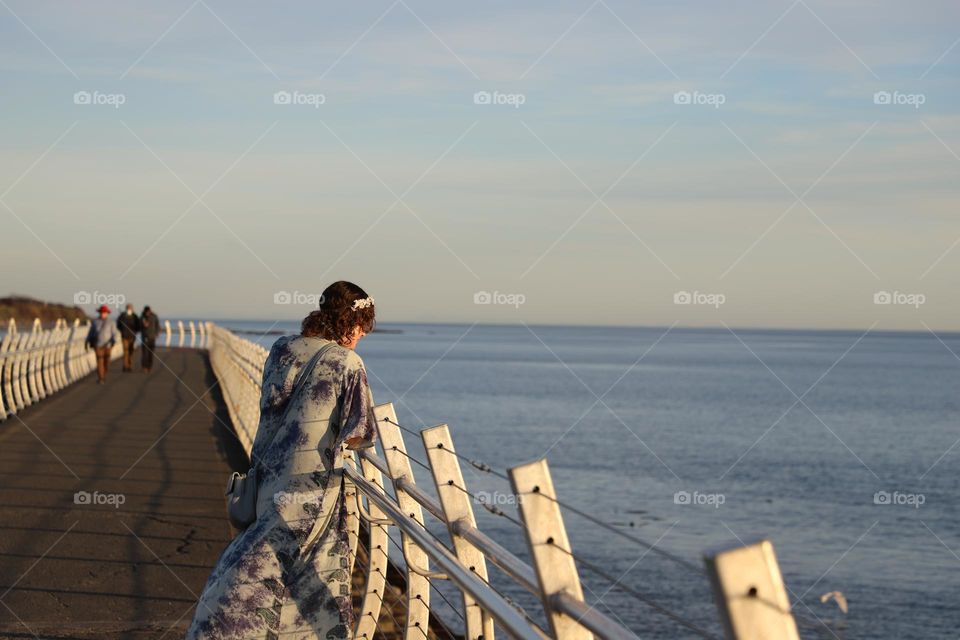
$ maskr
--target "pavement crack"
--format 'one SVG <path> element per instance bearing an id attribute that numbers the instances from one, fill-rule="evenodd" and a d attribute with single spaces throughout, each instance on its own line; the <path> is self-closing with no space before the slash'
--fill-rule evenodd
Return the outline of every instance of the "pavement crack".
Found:
<path id="1" fill-rule="evenodd" d="M 191 528 L 189 532 L 183 537 L 183 542 L 181 545 L 177 546 L 176 551 L 181 554 L 187 554 L 187 549 L 190 545 L 197 532 L 196 528 Z"/>

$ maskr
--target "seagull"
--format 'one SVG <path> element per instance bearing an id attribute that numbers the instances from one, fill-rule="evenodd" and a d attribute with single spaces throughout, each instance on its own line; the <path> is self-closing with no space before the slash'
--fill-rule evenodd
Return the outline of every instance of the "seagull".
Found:
<path id="1" fill-rule="evenodd" d="M 832 599 L 836 601 L 837 605 L 844 614 L 848 613 L 848 605 L 847 600 L 843 593 L 839 591 L 831 591 L 820 596 L 821 603 L 825 603 Z"/>

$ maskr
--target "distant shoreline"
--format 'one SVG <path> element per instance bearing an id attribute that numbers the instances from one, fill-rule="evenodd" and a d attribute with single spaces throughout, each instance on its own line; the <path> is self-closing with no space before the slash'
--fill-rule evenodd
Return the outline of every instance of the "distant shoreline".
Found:
<path id="1" fill-rule="evenodd" d="M 858 337 L 866 333 L 868 337 L 892 336 L 935 337 L 927 330 L 885 329 L 823 328 L 796 328 L 735 326 L 689 326 L 679 325 L 672 327 L 665 325 L 611 325 L 528 323 L 524 324 L 491 322 L 487 323 L 452 322 L 383 322 L 383 324 L 428 328 L 441 327 L 465 328 L 470 327 L 537 329 L 585 329 L 629 332 L 639 330 L 685 333 L 726 333 L 772 335 L 795 334 L 816 334 Z M 230 325 L 237 322 L 271 324 L 275 321 L 271 319 L 210 319 L 215 323 L 237 333 L 264 335 L 284 335 L 292 332 L 280 329 L 267 332 L 253 329 L 236 329 Z M 933 329 L 941 337 L 960 337 L 960 330 Z M 402 329 L 382 328 L 380 322 L 373 333 L 400 334 L 406 332 Z M 300 324 L 298 320 L 292 319 L 288 322 Z"/>
<path id="2" fill-rule="evenodd" d="M 225 326 L 223 327 L 234 334 L 243 335 L 255 335 L 262 336 L 285 335 L 289 334 L 291 332 L 278 329 L 273 329 L 265 331 L 262 331 L 254 329 L 240 329 L 235 327 Z M 398 329 L 387 329 L 375 328 L 372 333 L 397 334 L 402 334 L 404 330 Z"/>

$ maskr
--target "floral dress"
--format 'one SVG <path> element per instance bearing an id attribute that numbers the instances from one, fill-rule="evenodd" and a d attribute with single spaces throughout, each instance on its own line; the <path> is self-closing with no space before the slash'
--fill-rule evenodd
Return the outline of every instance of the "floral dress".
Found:
<path id="1" fill-rule="evenodd" d="M 345 640 L 352 632 L 353 624 L 345 479 L 342 473 L 345 440 L 360 437 L 365 447 L 373 444 L 376 427 L 371 396 L 362 359 L 353 351 L 334 344 L 317 361 L 313 371 L 294 395 L 295 378 L 316 352 L 330 340 L 287 335 L 274 344 L 265 364 L 260 405 L 261 415 L 250 459 L 257 467 L 258 494 L 257 520 L 227 546 L 207 582 L 186 635 L 188 640 L 291 639 Z"/>

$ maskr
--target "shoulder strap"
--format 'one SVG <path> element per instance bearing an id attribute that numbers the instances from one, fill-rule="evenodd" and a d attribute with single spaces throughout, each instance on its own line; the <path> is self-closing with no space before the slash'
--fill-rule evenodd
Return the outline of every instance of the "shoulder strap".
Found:
<path id="1" fill-rule="evenodd" d="M 264 446 L 264 451 L 271 445 L 280 430 L 280 426 L 285 422 L 286 417 L 294 398 L 306 383 L 320 358 L 324 353 L 336 343 L 331 342 L 322 346 L 301 369 L 298 373 L 295 380 L 294 386 L 280 422 L 272 437 Z"/>

